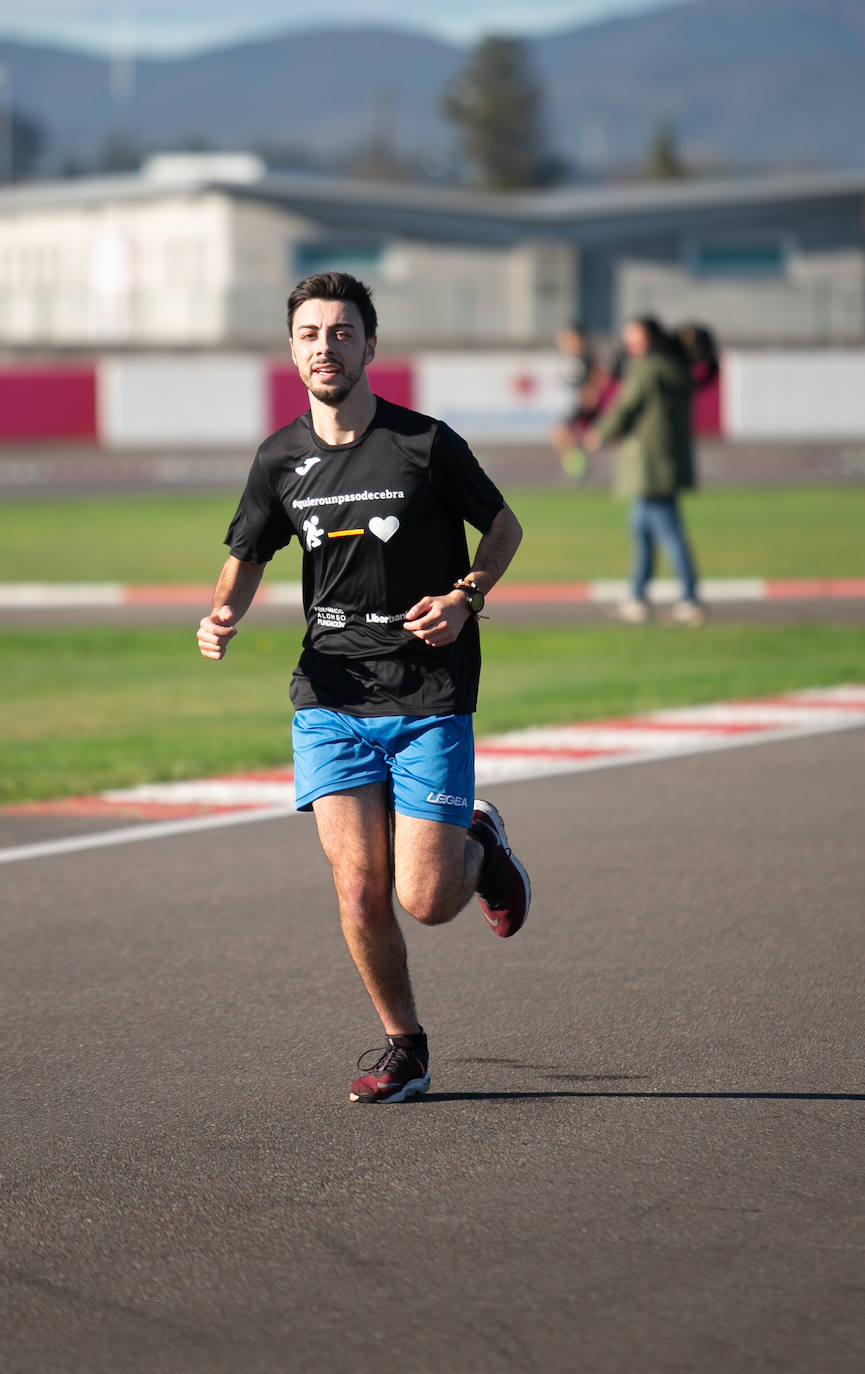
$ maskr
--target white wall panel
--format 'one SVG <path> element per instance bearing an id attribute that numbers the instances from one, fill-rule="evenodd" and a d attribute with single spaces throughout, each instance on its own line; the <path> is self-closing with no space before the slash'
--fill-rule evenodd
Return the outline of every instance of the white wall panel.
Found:
<path id="1" fill-rule="evenodd" d="M 239 444 L 248 449 L 258 444 L 267 432 L 266 358 L 240 355 L 196 357 L 162 355 L 141 357 L 106 357 L 99 362 L 97 385 L 100 441 L 108 447 L 159 449 L 171 446 L 223 448 Z"/>
<path id="2" fill-rule="evenodd" d="M 865 436 L 865 350 L 834 350 L 818 351 L 727 351 L 724 360 L 723 415 L 722 429 L 725 437 L 736 440 L 830 440 Z"/>

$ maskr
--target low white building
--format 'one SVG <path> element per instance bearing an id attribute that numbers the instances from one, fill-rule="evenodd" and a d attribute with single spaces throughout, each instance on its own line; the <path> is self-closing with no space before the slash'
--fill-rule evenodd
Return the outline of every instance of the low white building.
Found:
<path id="1" fill-rule="evenodd" d="M 21 185 L 0 189 L 0 347 L 9 350 L 129 348 L 281 349 L 285 347 L 284 300 L 298 278 L 326 267 L 352 270 L 373 286 L 387 348 L 548 346 L 559 325 L 577 316 L 597 334 L 612 335 L 629 316 L 654 312 L 671 325 L 693 318 L 709 323 L 727 343 L 857 344 L 865 338 L 865 172 L 561 189 L 522 195 L 494 196 L 451 189 L 273 175 L 252 155 L 167 156 L 152 158 L 140 175 Z"/>
<path id="2" fill-rule="evenodd" d="M 475 235 L 451 229 L 443 239 L 434 221 L 423 236 L 423 192 L 399 188 L 399 199 L 413 201 L 419 229 L 403 233 L 388 220 L 394 189 L 270 177 L 254 157 L 153 158 L 141 175 L 28 185 L 0 191 L 0 348 L 189 347 L 277 347 L 285 345 L 285 300 L 295 281 L 310 272 L 336 267 L 354 271 L 372 285 L 390 346 L 548 342 L 551 331 L 568 316 L 573 296 L 573 252 L 567 244 L 472 241 Z M 454 210 L 464 217 L 474 198 L 453 195 Z M 447 199 L 434 192 L 434 209 L 447 212 Z"/>

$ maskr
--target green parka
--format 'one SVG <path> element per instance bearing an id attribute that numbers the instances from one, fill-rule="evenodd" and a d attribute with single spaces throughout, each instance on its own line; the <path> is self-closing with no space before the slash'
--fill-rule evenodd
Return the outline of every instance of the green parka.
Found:
<path id="1" fill-rule="evenodd" d="M 696 486 L 693 459 L 691 408 L 693 384 L 687 361 L 674 354 L 654 352 L 629 360 L 622 386 L 609 412 L 601 417 L 597 429 L 604 443 L 621 439 L 617 457 L 615 492 L 622 497 L 670 498 L 679 491 Z"/>

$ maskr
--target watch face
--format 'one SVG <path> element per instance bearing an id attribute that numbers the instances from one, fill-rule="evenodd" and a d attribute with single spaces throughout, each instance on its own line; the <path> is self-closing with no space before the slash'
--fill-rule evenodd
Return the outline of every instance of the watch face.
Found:
<path id="1" fill-rule="evenodd" d="M 467 604 L 471 613 L 477 615 L 483 610 L 485 603 L 485 597 L 477 588 L 473 588 L 468 582 L 459 581 L 454 584 L 455 587 L 463 592 L 466 598 Z"/>

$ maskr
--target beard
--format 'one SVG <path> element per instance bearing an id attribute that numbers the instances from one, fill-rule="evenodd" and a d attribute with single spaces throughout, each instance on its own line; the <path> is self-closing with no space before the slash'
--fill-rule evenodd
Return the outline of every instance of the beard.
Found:
<path id="1" fill-rule="evenodd" d="M 337 382 L 326 384 L 315 382 L 308 387 L 310 394 L 319 402 L 330 405 L 337 405 L 344 401 L 353 389 L 357 379 L 351 381 L 346 378 L 342 378 Z"/>
<path id="2" fill-rule="evenodd" d="M 354 372 L 346 372 L 330 381 L 326 382 L 319 379 L 310 371 L 308 378 L 302 378 L 309 392 L 315 399 L 324 404 L 334 406 L 341 404 L 350 394 L 362 376 L 365 368 L 362 362 Z"/>

